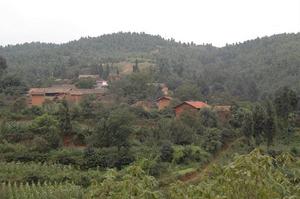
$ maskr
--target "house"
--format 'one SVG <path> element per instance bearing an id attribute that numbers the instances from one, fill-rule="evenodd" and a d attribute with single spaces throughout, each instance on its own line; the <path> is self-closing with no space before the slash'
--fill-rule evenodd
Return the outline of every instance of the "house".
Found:
<path id="1" fill-rule="evenodd" d="M 29 103 L 29 105 L 37 106 L 41 105 L 47 100 L 53 101 L 65 99 L 70 102 L 77 103 L 81 100 L 83 96 L 94 94 L 98 96 L 102 96 L 105 92 L 105 89 L 77 89 L 70 86 L 55 86 L 57 87 L 39 88 L 31 88 L 28 93 L 30 98 Z"/>
<path id="2" fill-rule="evenodd" d="M 180 104 L 175 107 L 175 112 L 177 119 L 183 112 L 188 111 L 197 111 L 203 108 L 210 107 L 207 103 L 200 101 L 184 101 L 184 102 Z"/>
<path id="3" fill-rule="evenodd" d="M 224 124 L 225 123 L 229 121 L 231 116 L 231 106 L 227 106 L 221 105 L 223 106 L 214 106 L 213 109 L 216 113 L 218 117 L 220 122 Z"/>
<path id="4" fill-rule="evenodd" d="M 171 102 L 172 98 L 167 96 L 162 96 L 164 97 L 161 97 L 156 100 L 156 105 L 157 103 L 158 110 L 162 110 L 169 106 Z"/>
<path id="5" fill-rule="evenodd" d="M 46 100 L 50 100 L 53 101 L 65 98 L 68 94 L 71 89 L 69 88 L 60 88 L 51 87 L 47 88 L 31 88 L 29 91 L 30 101 L 30 105 L 42 105 Z"/>

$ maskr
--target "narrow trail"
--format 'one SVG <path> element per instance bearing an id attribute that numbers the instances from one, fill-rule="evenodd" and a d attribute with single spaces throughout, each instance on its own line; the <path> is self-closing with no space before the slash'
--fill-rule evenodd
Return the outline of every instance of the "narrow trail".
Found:
<path id="1" fill-rule="evenodd" d="M 238 138 L 229 143 L 224 145 L 214 156 L 209 162 L 202 167 L 201 171 L 194 172 L 189 174 L 185 177 L 181 179 L 181 181 L 188 184 L 190 183 L 190 184 L 198 182 L 207 174 L 208 174 L 210 167 L 218 161 L 220 157 L 224 157 L 223 156 L 236 142 L 240 141 L 240 138 Z"/>

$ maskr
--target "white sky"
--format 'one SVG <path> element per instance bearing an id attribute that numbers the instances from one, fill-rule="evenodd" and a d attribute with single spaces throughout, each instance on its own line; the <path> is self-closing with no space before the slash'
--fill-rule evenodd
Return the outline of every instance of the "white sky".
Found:
<path id="1" fill-rule="evenodd" d="M 228 43 L 232 43 L 285 32 L 300 32 L 300 0 L 0 0 L 0 45 L 14 44 L 35 41 L 60 43 L 78 39 L 83 36 L 98 36 L 104 34 L 122 31 L 127 31 L 144 32 L 152 34 L 158 34 L 166 38 L 173 38 L 178 41 L 193 41 L 198 44 L 207 43 L 211 43 L 216 46 L 222 46 Z"/>

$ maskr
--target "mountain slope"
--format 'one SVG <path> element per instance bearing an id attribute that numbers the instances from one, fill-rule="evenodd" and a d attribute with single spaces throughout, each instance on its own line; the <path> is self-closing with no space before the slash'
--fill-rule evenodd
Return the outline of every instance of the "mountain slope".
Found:
<path id="1" fill-rule="evenodd" d="M 222 48 L 218 48 L 208 45 L 183 44 L 170 40 L 166 40 L 159 36 L 155 36 L 142 33 L 117 33 L 96 37 L 82 38 L 78 40 L 63 44 L 27 43 L 20 45 L 0 47 L 0 55 L 6 57 L 11 71 L 20 74 L 30 84 L 37 85 L 41 82 L 46 81 L 49 77 L 58 78 L 73 78 L 81 72 L 86 70 L 93 73 L 93 67 L 101 63 L 112 65 L 122 61 L 128 62 L 127 66 L 137 58 L 142 62 L 146 60 L 155 64 L 160 74 L 156 77 L 157 81 L 177 81 L 177 83 L 170 87 L 176 87 L 185 81 L 200 82 L 198 86 L 203 87 L 203 82 L 213 91 L 227 91 L 231 94 L 256 99 L 258 95 L 271 92 L 282 86 L 290 86 L 300 92 L 300 34 L 284 34 L 252 40 L 237 44 L 227 46 Z M 254 94 L 248 94 L 254 92 Z"/>

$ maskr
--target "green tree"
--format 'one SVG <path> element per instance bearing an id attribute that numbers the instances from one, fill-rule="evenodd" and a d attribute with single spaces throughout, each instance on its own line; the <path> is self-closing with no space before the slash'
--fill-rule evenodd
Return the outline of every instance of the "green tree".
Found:
<path id="1" fill-rule="evenodd" d="M 272 101 L 268 100 L 267 101 L 265 106 L 266 110 L 266 116 L 264 126 L 265 124 L 264 130 L 267 141 L 268 148 L 271 144 L 272 144 L 277 131 L 277 117 L 275 109 L 273 104 Z"/>
<path id="2" fill-rule="evenodd" d="M 110 112 L 108 118 L 103 118 L 100 122 L 94 136 L 95 145 L 97 146 L 104 147 L 110 147 L 115 146 L 116 148 L 117 146 L 119 153 L 122 147 L 126 148 L 126 150 L 129 146 L 129 137 L 133 130 L 132 125 L 134 117 L 134 116 L 127 108 L 123 107 L 114 110 Z"/>
<path id="3" fill-rule="evenodd" d="M 205 132 L 204 136 L 203 147 L 205 150 L 209 152 L 214 154 L 215 153 L 222 147 L 223 143 L 221 142 L 222 138 L 222 135 L 220 130 L 216 128 L 208 128 Z"/>
<path id="4" fill-rule="evenodd" d="M 70 112 L 68 102 L 65 100 L 63 100 L 60 104 L 59 109 L 57 114 L 58 116 L 59 126 L 62 133 L 64 135 L 70 134 L 72 132 L 72 128 Z"/>
<path id="5" fill-rule="evenodd" d="M 218 125 L 218 121 L 216 113 L 209 108 L 202 108 L 200 111 L 200 120 L 203 126 L 211 128 L 217 127 Z"/>
<path id="6" fill-rule="evenodd" d="M 200 100 L 202 98 L 200 90 L 196 85 L 188 83 L 185 83 L 176 88 L 175 92 L 175 96 L 181 100 L 183 101 L 192 100 Z"/>
<path id="7" fill-rule="evenodd" d="M 176 144 L 185 145 L 193 143 L 196 133 L 194 129 L 193 129 L 189 126 L 184 124 L 182 121 L 174 120 L 172 123 L 171 128 L 170 126 L 171 138 L 172 142 Z"/>
<path id="8" fill-rule="evenodd" d="M 253 137 L 254 133 L 254 128 L 253 130 L 254 125 L 253 116 L 251 111 L 248 111 L 244 113 L 244 116 L 241 129 L 242 133 L 243 133 L 247 140 L 248 145 L 250 145 L 252 137 Z"/>
<path id="9" fill-rule="evenodd" d="M 0 79 L 4 73 L 4 71 L 5 71 L 7 67 L 7 63 L 5 58 L 1 56 L 0 57 Z"/>
<path id="10" fill-rule="evenodd" d="M 174 150 L 171 144 L 172 143 L 167 142 L 163 144 L 160 150 L 160 159 L 163 161 L 167 162 L 171 162 L 173 160 L 173 156 Z"/>
<path id="11" fill-rule="evenodd" d="M 81 79 L 75 84 L 77 88 L 84 89 L 89 89 L 94 88 L 94 87 L 96 83 L 96 81 L 92 79 L 88 78 L 86 79 Z"/>
<path id="12" fill-rule="evenodd" d="M 294 91 L 287 87 L 284 87 L 276 91 L 275 96 L 274 102 L 277 114 L 280 117 L 286 121 L 288 120 L 289 113 L 296 110 L 298 102 L 297 94 Z"/>
<path id="13" fill-rule="evenodd" d="M 136 73 L 140 71 L 139 68 L 138 64 L 138 60 L 136 58 L 135 63 L 133 66 L 133 72 Z"/>
<path id="14" fill-rule="evenodd" d="M 260 104 L 256 104 L 253 109 L 253 135 L 255 139 L 256 144 L 259 145 L 261 143 L 263 136 L 265 128 L 265 118 L 266 116 L 264 107 Z"/>
<path id="15" fill-rule="evenodd" d="M 29 130 L 37 136 L 40 136 L 45 139 L 48 143 L 49 148 L 55 148 L 59 147 L 60 143 L 59 130 L 59 124 L 58 122 L 54 117 L 47 114 L 43 114 L 42 116 L 39 116 L 35 118 L 29 127 Z"/>

